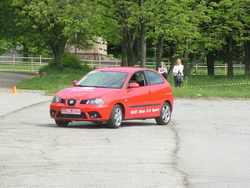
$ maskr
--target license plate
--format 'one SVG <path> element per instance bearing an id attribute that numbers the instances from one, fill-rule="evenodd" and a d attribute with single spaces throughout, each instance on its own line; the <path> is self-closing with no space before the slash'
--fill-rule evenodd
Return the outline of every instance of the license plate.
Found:
<path id="1" fill-rule="evenodd" d="M 76 109 L 66 108 L 62 108 L 61 111 L 62 114 L 68 114 L 81 115 L 81 109 Z"/>

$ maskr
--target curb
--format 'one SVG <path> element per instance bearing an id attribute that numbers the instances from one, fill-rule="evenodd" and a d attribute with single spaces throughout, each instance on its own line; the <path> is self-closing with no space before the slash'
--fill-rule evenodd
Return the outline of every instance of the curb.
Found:
<path id="1" fill-rule="evenodd" d="M 45 93 L 48 91 L 44 90 L 28 90 L 18 89 L 15 91 L 20 92 L 26 92 L 33 93 L 31 92 L 36 93 Z M 10 93 L 14 90 L 10 89 L 0 89 L 0 92 L 10 92 Z"/>

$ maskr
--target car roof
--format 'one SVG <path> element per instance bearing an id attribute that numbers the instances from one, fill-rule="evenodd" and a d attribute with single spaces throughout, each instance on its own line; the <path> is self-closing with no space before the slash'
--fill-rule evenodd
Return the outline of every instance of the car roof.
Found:
<path id="1" fill-rule="evenodd" d="M 107 68 L 101 68 L 93 70 L 95 71 L 107 71 L 122 72 L 129 72 L 127 73 L 132 72 L 144 70 L 153 70 L 151 69 L 144 68 L 134 67 L 109 67 Z"/>

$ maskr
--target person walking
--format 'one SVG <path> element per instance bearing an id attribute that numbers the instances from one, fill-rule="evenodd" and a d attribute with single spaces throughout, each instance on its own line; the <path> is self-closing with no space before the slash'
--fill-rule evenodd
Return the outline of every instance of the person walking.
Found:
<path id="1" fill-rule="evenodd" d="M 158 72 L 167 80 L 168 75 L 167 74 L 167 69 L 164 62 L 160 62 L 160 66 L 158 68 Z"/>
<path id="2" fill-rule="evenodd" d="M 182 87 L 183 79 L 183 72 L 184 66 L 182 64 L 181 59 L 178 59 L 177 58 L 176 63 L 173 69 L 173 73 L 174 79 L 175 87 Z"/>

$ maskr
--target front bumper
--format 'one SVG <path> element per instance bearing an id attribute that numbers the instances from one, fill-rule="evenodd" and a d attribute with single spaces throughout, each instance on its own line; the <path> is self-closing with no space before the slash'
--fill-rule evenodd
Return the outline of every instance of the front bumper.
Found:
<path id="1" fill-rule="evenodd" d="M 111 111 L 112 110 L 110 106 L 106 104 L 96 105 L 85 104 L 83 105 L 78 106 L 78 105 L 73 107 L 71 106 L 66 106 L 65 104 L 57 103 L 51 103 L 50 108 L 50 114 L 51 118 L 59 120 L 76 121 L 83 121 L 100 122 L 104 122 L 109 120 Z M 62 108 L 79 109 L 81 109 L 81 113 L 80 115 L 70 114 L 63 114 L 61 111 Z"/>

